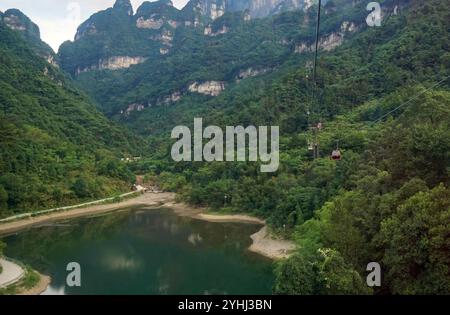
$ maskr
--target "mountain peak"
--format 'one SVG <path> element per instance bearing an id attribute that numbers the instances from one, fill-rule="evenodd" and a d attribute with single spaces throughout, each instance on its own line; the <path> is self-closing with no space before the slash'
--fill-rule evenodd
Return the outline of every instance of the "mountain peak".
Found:
<path id="1" fill-rule="evenodd" d="M 116 0 L 116 1 L 113 7 L 114 9 L 119 10 L 126 12 L 129 16 L 133 15 L 133 8 L 131 3 L 130 0 Z"/>
<path id="2" fill-rule="evenodd" d="M 47 60 L 50 64 L 56 65 L 56 56 L 52 48 L 47 44 L 42 41 L 40 37 L 40 32 L 39 28 L 34 22 L 18 9 L 9 9 L 3 13 L 0 11 L 0 22 L 3 21 L 3 24 L 10 29 L 19 33 L 24 40 L 32 47 L 37 55 Z"/>
<path id="3" fill-rule="evenodd" d="M 174 6 L 173 8 L 173 4 L 171 0 L 161 0 L 157 1 L 151 1 L 153 2 L 148 1 L 144 1 L 141 5 L 137 10 L 137 16 L 149 13 L 160 12 L 169 10 L 170 11 L 178 11 Z"/>
<path id="4" fill-rule="evenodd" d="M 34 23 L 23 13 L 17 9 L 10 9 L 4 12 L 0 17 L 7 26 L 11 29 L 22 32 L 28 36 L 35 38 L 40 39 L 40 31 L 38 26 Z"/>
<path id="5" fill-rule="evenodd" d="M 306 10 L 318 2 L 316 0 L 190 0 L 183 10 L 184 11 L 193 12 L 204 16 L 208 16 L 213 20 L 221 16 L 226 12 L 231 12 L 248 11 L 252 17 L 261 18 L 287 11 Z M 327 0 L 323 0 L 323 4 L 327 3 Z"/>
<path id="6" fill-rule="evenodd" d="M 225 14 L 227 8 L 227 4 L 228 0 L 190 0 L 187 4 L 183 9 L 184 12 L 188 12 L 197 16 L 197 15 L 204 16 L 208 17 L 213 20 Z"/>
<path id="7" fill-rule="evenodd" d="M 159 1 L 154 1 L 157 3 L 166 5 L 171 6 L 173 6 L 173 2 L 170 0 L 157 0 Z"/>

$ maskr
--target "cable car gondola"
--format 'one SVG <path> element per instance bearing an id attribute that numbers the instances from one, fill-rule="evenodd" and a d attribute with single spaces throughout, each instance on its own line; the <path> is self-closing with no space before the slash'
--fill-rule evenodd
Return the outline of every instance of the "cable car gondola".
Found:
<path id="1" fill-rule="evenodd" d="M 340 161 L 342 159 L 342 155 L 339 149 L 337 149 L 333 151 L 331 155 L 331 159 L 335 161 Z"/>
<path id="2" fill-rule="evenodd" d="M 339 148 L 339 140 L 337 143 L 336 149 L 332 151 L 331 155 L 331 159 L 335 161 L 340 161 L 342 158 L 342 154 Z"/>

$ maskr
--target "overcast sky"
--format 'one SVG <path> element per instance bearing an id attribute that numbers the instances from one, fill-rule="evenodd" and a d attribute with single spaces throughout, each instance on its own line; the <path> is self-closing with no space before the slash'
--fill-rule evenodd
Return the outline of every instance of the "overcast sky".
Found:
<path id="1" fill-rule="evenodd" d="M 11 8 L 15 8 L 20 10 L 26 14 L 29 18 L 39 26 L 41 33 L 41 38 L 51 46 L 56 52 L 61 43 L 67 40 L 73 40 L 77 27 L 94 13 L 112 6 L 116 0 L 0 0 L 0 10 L 3 12 Z M 189 0 L 172 0 L 175 7 L 182 8 Z M 134 7 L 135 11 L 144 0 L 131 0 Z"/>

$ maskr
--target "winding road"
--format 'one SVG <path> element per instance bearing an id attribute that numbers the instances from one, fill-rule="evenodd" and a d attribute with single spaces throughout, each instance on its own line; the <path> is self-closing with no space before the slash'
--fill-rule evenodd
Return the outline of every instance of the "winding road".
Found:
<path id="1" fill-rule="evenodd" d="M 5 288 L 10 285 L 15 283 L 21 279 L 24 275 L 25 273 L 22 267 L 8 260 L 1 258 L 0 259 L 0 265 L 1 265 L 3 269 L 1 273 L 0 274 L 0 288 Z"/>

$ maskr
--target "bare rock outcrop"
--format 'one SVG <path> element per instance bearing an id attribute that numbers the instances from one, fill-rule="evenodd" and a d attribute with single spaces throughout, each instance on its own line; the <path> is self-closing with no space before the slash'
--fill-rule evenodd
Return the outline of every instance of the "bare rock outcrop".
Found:
<path id="1" fill-rule="evenodd" d="M 220 81 L 207 81 L 202 83 L 196 82 L 193 83 L 189 86 L 188 91 L 211 96 L 218 96 L 219 94 L 225 90 L 225 83 Z"/>
<path id="2" fill-rule="evenodd" d="M 128 68 L 134 65 L 139 64 L 145 62 L 148 58 L 137 56 L 138 57 L 122 56 L 115 56 L 105 59 L 100 59 L 98 64 L 83 68 L 78 68 L 76 72 L 77 75 L 81 73 L 96 70 L 116 70 Z"/>

